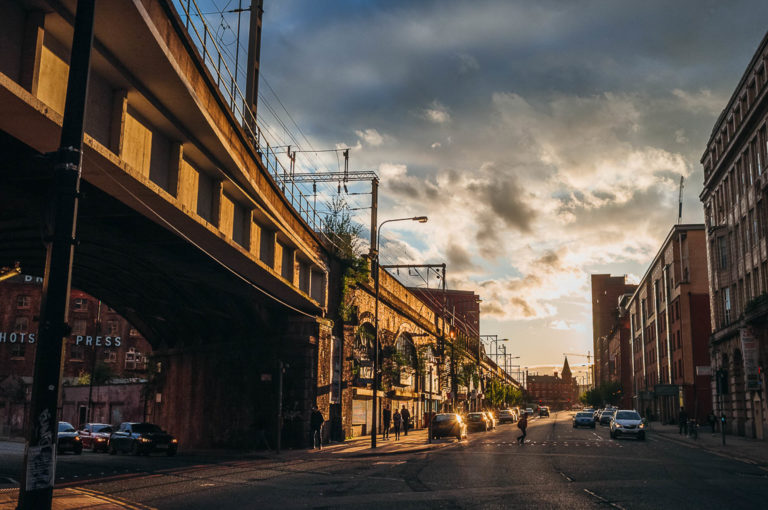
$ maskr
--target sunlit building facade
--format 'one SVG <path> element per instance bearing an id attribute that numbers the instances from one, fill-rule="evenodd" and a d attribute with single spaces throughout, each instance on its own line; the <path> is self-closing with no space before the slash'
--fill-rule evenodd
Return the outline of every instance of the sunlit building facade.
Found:
<path id="1" fill-rule="evenodd" d="M 764 394 L 766 386 L 765 368 L 768 364 L 768 193 L 766 166 L 768 159 L 768 76 L 765 68 L 768 63 L 768 35 L 761 43 L 714 127 L 701 161 L 704 169 L 704 187 L 700 197 L 704 206 L 707 231 L 708 262 L 711 304 L 711 321 L 712 399 L 716 413 L 725 415 L 727 429 L 733 433 L 764 439 L 768 436 L 768 408 Z"/>
<path id="2" fill-rule="evenodd" d="M 706 319 L 709 315 L 709 306 L 705 228 L 700 224 L 673 226 L 629 301 L 631 363 L 633 376 L 632 392 L 634 407 L 647 417 L 667 422 L 675 421 L 681 406 L 685 407 L 690 416 L 703 421 L 711 410 L 710 379 L 699 367 L 709 367 L 709 328 Z"/>

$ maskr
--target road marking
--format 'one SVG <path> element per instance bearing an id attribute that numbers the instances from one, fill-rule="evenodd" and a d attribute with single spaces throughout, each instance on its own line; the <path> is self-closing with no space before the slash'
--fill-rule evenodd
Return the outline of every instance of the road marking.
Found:
<path id="1" fill-rule="evenodd" d="M 623 507 L 604 498 L 600 496 L 592 491 L 588 489 L 584 489 L 585 492 L 602 502 L 620 510 L 625 510 L 624 507 Z"/>
<path id="2" fill-rule="evenodd" d="M 386 465 L 397 465 L 402 464 L 406 462 L 405 460 L 400 460 L 402 461 L 380 461 L 374 462 L 375 465 L 379 464 Z"/>
<path id="3" fill-rule="evenodd" d="M 560 472 L 561 475 L 569 482 L 573 482 L 573 479 L 567 475 L 563 472 Z"/>

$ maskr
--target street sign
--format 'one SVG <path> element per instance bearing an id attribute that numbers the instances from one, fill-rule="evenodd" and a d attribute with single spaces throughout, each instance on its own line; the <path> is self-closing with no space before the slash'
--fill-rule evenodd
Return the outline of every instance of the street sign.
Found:
<path id="1" fill-rule="evenodd" d="M 696 376 L 712 376 L 712 368 L 709 364 L 704 366 L 696 366 Z"/>

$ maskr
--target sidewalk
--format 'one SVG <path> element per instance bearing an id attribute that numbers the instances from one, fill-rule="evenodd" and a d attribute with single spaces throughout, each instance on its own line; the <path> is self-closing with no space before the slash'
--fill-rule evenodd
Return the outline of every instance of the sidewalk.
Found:
<path id="1" fill-rule="evenodd" d="M 129 502 L 88 489 L 78 488 L 54 489 L 52 505 L 52 510 L 69 510 L 82 509 L 105 510 L 150 510 L 152 508 L 138 503 Z M 18 499 L 18 489 L 0 489 L 0 510 L 16 510 Z"/>
<path id="2" fill-rule="evenodd" d="M 714 454 L 757 465 L 768 467 L 768 442 L 726 434 L 726 446 L 722 446 L 722 437 L 720 433 L 712 434 L 709 426 L 703 426 L 699 428 L 698 438 L 696 439 L 679 434 L 679 427 L 675 425 L 663 425 L 657 422 L 651 422 L 649 430 L 651 436 L 656 435 L 661 438 L 700 448 L 710 452 Z"/>
<path id="3" fill-rule="evenodd" d="M 304 454 L 354 457 L 358 457 L 426 452 L 455 445 L 459 442 L 454 438 L 445 438 L 433 440 L 431 445 L 428 441 L 427 429 L 410 430 L 407 436 L 401 433 L 399 440 L 394 440 L 394 433 L 386 440 L 382 439 L 381 435 L 377 435 L 377 447 L 372 450 L 370 436 L 356 438 L 340 443 L 332 443 L 326 446 L 321 450 L 304 450 Z"/>

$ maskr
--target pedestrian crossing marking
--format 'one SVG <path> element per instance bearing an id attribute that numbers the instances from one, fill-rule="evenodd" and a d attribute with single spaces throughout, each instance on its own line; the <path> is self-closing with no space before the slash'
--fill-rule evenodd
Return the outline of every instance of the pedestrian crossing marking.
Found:
<path id="1" fill-rule="evenodd" d="M 616 441 L 604 441 L 592 440 L 568 442 L 550 441 L 526 441 L 524 445 L 522 445 L 516 441 L 492 441 L 486 440 L 479 443 L 484 446 L 541 446 L 545 447 L 549 446 L 554 447 L 593 447 L 597 448 L 606 447 L 610 447 L 623 448 L 623 446 Z"/>

